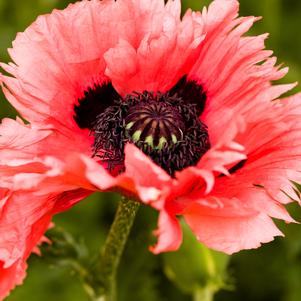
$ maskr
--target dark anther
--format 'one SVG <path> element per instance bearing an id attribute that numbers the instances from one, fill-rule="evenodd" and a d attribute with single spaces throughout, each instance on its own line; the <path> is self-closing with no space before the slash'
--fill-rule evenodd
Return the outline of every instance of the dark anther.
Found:
<path id="1" fill-rule="evenodd" d="M 202 86 L 195 81 L 189 80 L 184 75 L 168 93 L 157 93 L 147 92 L 130 94 L 123 98 L 118 94 L 111 83 L 106 83 L 88 88 L 82 97 L 74 107 L 74 118 L 78 126 L 83 129 L 90 129 L 95 137 L 93 146 L 94 156 L 98 156 L 107 169 L 115 173 L 124 171 L 124 148 L 127 143 L 133 143 L 173 177 L 176 171 L 180 171 L 186 167 L 195 165 L 210 147 L 207 126 L 200 121 L 200 117 L 205 107 L 206 95 Z"/>
<path id="2" fill-rule="evenodd" d="M 149 92 L 130 94 L 122 100 L 116 101 L 115 104 L 109 107 L 102 113 L 98 115 L 94 124 L 93 131 L 95 136 L 94 149 L 95 155 L 101 158 L 107 165 L 110 170 L 118 169 L 122 170 L 124 158 L 124 147 L 127 142 L 133 143 L 138 147 L 155 162 L 164 169 L 173 177 L 175 172 L 196 164 L 204 154 L 210 147 L 210 145 L 207 127 L 200 121 L 195 104 L 188 103 L 176 95 L 158 93 L 155 95 Z"/>
<path id="3" fill-rule="evenodd" d="M 78 100 L 78 105 L 74 105 L 74 111 L 75 113 L 74 118 L 78 126 L 83 129 L 87 128 L 88 129 L 92 129 L 92 128 L 97 116 L 107 109 L 110 105 L 114 104 L 114 101 L 120 99 L 119 95 L 114 88 L 111 83 L 105 83 L 101 85 L 96 85 L 87 89 L 84 93 L 84 96 Z"/>
<path id="4" fill-rule="evenodd" d="M 202 85 L 198 84 L 196 81 L 190 80 L 187 79 L 187 76 L 183 76 L 178 82 L 170 91 L 169 93 L 170 95 L 174 95 L 176 94 L 177 96 L 182 98 L 185 102 L 186 103 L 195 104 L 197 109 L 197 113 L 199 117 L 200 116 L 204 110 L 207 98 L 205 91 L 203 89 Z"/>

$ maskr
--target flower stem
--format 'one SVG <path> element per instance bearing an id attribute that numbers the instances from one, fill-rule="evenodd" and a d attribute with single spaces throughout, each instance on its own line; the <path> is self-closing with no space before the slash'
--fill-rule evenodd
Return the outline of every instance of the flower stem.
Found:
<path id="1" fill-rule="evenodd" d="M 207 287 L 197 289 L 194 293 L 193 298 L 194 301 L 213 301 L 214 299 L 215 290 L 210 287 L 211 286 L 205 286 Z"/>
<path id="2" fill-rule="evenodd" d="M 116 301 L 116 274 L 120 260 L 137 212 L 139 208 L 140 204 L 137 202 L 124 198 L 120 202 L 116 213 L 114 221 L 110 229 L 108 236 L 101 254 L 101 276 L 103 284 L 104 290 L 104 297 L 99 300 L 108 301 Z"/>

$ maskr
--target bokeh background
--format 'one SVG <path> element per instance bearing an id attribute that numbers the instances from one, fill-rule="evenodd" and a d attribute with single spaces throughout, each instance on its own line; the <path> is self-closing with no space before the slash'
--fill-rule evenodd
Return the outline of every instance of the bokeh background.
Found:
<path id="1" fill-rule="evenodd" d="M 301 226 L 294 224 L 289 225 L 279 224 L 287 238 L 279 238 L 257 250 L 244 251 L 229 258 L 220 254 L 212 253 L 200 246 L 187 234 L 184 247 L 176 254 L 154 256 L 148 250 L 148 245 L 152 243 L 151 231 L 156 227 L 156 214 L 151 208 L 141 208 L 120 266 L 118 293 L 120 301 L 158 301 L 169 300 L 178 301 L 199 300 L 208 301 L 213 299 L 207 295 L 201 296 L 203 292 L 191 294 L 198 287 L 211 290 L 221 289 L 216 295 L 214 300 L 221 301 L 251 300 L 262 301 L 301 301 Z M 58 250 L 49 250 L 46 246 L 43 257 L 33 255 L 29 261 L 28 277 L 22 287 L 18 287 L 7 300 L 12 301 L 89 301 L 88 296 L 83 288 L 82 281 L 66 258 L 76 261 L 90 259 L 99 252 L 114 215 L 118 196 L 113 194 L 95 194 L 69 211 L 56 217 L 54 224 L 71 234 L 55 234 L 64 238 L 58 246 Z M 268 48 L 273 49 L 280 62 L 290 66 L 290 71 L 284 82 L 301 81 L 301 0 L 241 0 L 241 14 L 263 16 L 262 20 L 251 31 L 256 34 L 267 32 L 271 34 L 267 44 Z M 0 60 L 7 62 L 9 58 L 7 52 L 17 32 L 25 29 L 38 15 L 49 12 L 54 8 L 63 8 L 73 1 L 63 0 L 0 0 Z M 15 117 L 16 113 L 8 104 L 1 93 L 0 98 L 0 119 L 6 116 Z M 199 9 L 211 1 L 205 0 L 183 0 L 184 10 L 188 7 Z M 297 220 L 301 221 L 301 210 L 295 203 L 288 208 Z M 54 260 L 56 253 L 62 260 Z"/>

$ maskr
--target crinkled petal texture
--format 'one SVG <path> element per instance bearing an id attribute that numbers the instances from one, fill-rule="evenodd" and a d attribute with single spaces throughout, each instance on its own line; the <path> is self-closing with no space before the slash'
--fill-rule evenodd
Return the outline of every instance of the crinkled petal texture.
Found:
<path id="1" fill-rule="evenodd" d="M 164 198 L 173 180 L 132 144 L 126 147 L 125 173 L 118 177 L 114 177 L 98 162 L 92 158 L 91 147 L 93 140 L 88 131 L 79 129 L 74 119 L 74 106 L 89 87 L 111 81 L 121 95 L 134 91 L 171 86 L 188 70 L 195 60 L 203 36 L 201 24 L 190 14 L 182 21 L 180 17 L 181 8 L 180 1 L 170 1 L 165 4 L 163 0 L 97 1 L 83 1 L 69 6 L 63 11 L 54 10 L 50 15 L 41 16 L 23 33 L 19 33 L 9 52 L 14 62 L 0 65 L 7 74 L 0 75 L 3 90 L 7 98 L 30 124 L 26 124 L 20 119 L 15 120 L 3 119 L 0 129 L 0 185 L 1 189 L 0 212 L 0 299 L 4 298 L 14 286 L 21 283 L 25 275 L 26 259 L 40 240 L 48 227 L 53 214 L 63 211 L 94 191 L 103 191 L 118 189 L 148 204 L 154 204 L 159 209 L 164 207 Z M 131 85 L 125 85 L 123 76 L 133 70 Z M 156 53 L 157 60 L 151 60 Z M 167 59 L 171 53 L 172 59 Z"/>
<path id="2" fill-rule="evenodd" d="M 151 248 L 154 253 L 175 250 L 181 245 L 182 235 L 177 216 L 183 216 L 200 241 L 215 249 L 230 253 L 244 249 L 255 248 L 281 234 L 274 224 L 272 218 L 293 221 L 282 205 L 300 197 L 293 185 L 300 181 L 301 95 L 282 100 L 276 99 L 295 85 L 272 85 L 272 81 L 280 79 L 288 71 L 277 66 L 271 51 L 264 50 L 265 35 L 254 37 L 244 35 L 257 19 L 253 17 L 238 18 L 238 2 L 234 0 L 216 0 L 200 13 L 188 11 L 182 18 L 180 0 L 132 0 L 125 1 L 119 0 L 83 0 L 66 8 L 38 18 L 24 33 L 19 33 L 9 52 L 14 63 L 0 64 L 6 73 L 0 76 L 3 90 L 7 98 L 27 121 L 4 119 L 0 128 L 0 299 L 4 298 L 14 286 L 21 283 L 25 275 L 26 259 L 42 239 L 54 214 L 64 211 L 94 191 L 118 190 L 159 210 L 158 243 Z M 185 75 L 202 86 L 207 96 L 205 109 L 200 118 L 208 126 L 211 148 L 196 165 L 179 172 L 172 178 L 134 145 L 128 144 L 125 149 L 125 172 L 117 176 L 111 175 L 99 159 L 92 158 L 91 146 L 94 140 L 88 131 L 80 129 L 74 120 L 74 107 L 87 89 L 97 84 L 111 83 L 121 96 L 141 91 L 166 92 Z"/>
<path id="3" fill-rule="evenodd" d="M 189 13 L 181 22 L 180 15 L 181 8 L 179 0 L 171 0 L 165 5 L 163 0 L 139 0 L 119 1 L 109 0 L 101 1 L 95 0 L 89 1 L 85 0 L 72 5 L 62 11 L 55 10 L 52 14 L 40 17 L 23 33 L 19 33 L 9 52 L 14 63 L 2 64 L 2 68 L 15 77 L 3 76 L 4 91 L 8 99 L 22 115 L 25 119 L 43 126 L 66 127 L 78 132 L 78 128 L 73 119 L 73 106 L 88 87 L 108 81 L 112 81 L 119 93 L 123 95 L 134 91 L 147 90 L 158 90 L 170 86 L 186 72 L 195 60 L 200 42 L 203 38 L 202 31 L 202 25 Z"/>
<path id="4" fill-rule="evenodd" d="M 274 237 L 282 234 L 274 224 L 271 218 L 283 219 L 287 222 L 294 222 L 282 205 L 294 199 L 299 200 L 299 195 L 293 183 L 300 183 L 301 179 L 300 166 L 301 147 L 300 142 L 300 133 L 301 94 L 294 97 L 273 103 L 270 108 L 270 112 L 262 112 L 262 117 L 250 112 L 250 118 L 253 114 L 253 121 L 248 124 L 246 131 L 237 138 L 239 142 L 244 145 L 247 156 L 247 160 L 244 166 L 228 178 L 217 178 L 214 188 L 208 195 L 197 192 L 185 196 L 180 200 L 187 205 L 183 213 L 187 222 L 200 240 L 210 247 L 229 253 L 236 252 L 243 249 L 257 248 L 262 243 L 271 241 Z"/>
<path id="5" fill-rule="evenodd" d="M 34 128 L 30 125 L 26 125 L 20 120 L 14 121 L 10 119 L 4 119 L 0 128 L 0 180 L 0 230 L 1 234 L 0 243 L 0 301 L 16 285 L 21 283 L 25 275 L 26 260 L 35 247 L 43 237 L 44 232 L 48 229 L 52 216 L 57 213 L 67 210 L 73 205 L 95 191 L 107 191 L 117 188 L 127 194 L 133 195 L 147 204 L 155 202 L 158 208 L 163 207 L 163 195 L 169 190 L 171 178 L 139 150 L 134 146 L 129 144 L 126 148 L 126 172 L 117 177 L 111 176 L 104 167 L 83 152 L 68 149 L 69 144 L 71 149 L 77 143 L 70 137 L 64 137 L 55 131 Z"/>
<path id="6" fill-rule="evenodd" d="M 301 95 L 288 99 L 276 100 L 280 95 L 294 87 L 294 84 L 284 85 L 272 85 L 272 81 L 282 78 L 288 70 L 276 66 L 276 59 L 271 56 L 272 52 L 264 49 L 265 35 L 255 37 L 243 36 L 257 19 L 253 17 L 238 18 L 238 2 L 233 0 L 215 0 L 208 8 L 203 10 L 201 17 L 206 35 L 201 44 L 198 58 L 188 74 L 188 78 L 202 84 L 207 95 L 207 103 L 201 118 L 208 128 L 212 148 L 205 154 L 197 165 L 178 173 L 162 210 L 157 233 L 159 237 L 158 244 L 152 249 L 156 253 L 176 248 L 180 244 L 179 223 L 173 218 L 177 215 L 183 215 L 185 219 L 200 241 L 212 248 L 231 254 L 240 250 L 255 248 L 281 234 L 270 218 L 278 218 L 289 222 L 293 221 L 282 205 L 298 197 L 291 181 L 300 182 L 300 155 L 299 143 L 300 127 L 299 123 L 300 117 Z"/>

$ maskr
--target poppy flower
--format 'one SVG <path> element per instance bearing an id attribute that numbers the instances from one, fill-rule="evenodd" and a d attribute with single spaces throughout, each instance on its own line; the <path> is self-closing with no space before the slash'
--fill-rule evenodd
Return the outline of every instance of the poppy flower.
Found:
<path id="1" fill-rule="evenodd" d="M 14 63 L 1 64 L 4 73 L 0 76 L 4 94 L 24 119 L 4 119 L 0 128 L 0 299 L 4 298 L 15 285 L 22 283 L 25 276 L 27 258 L 42 240 L 54 214 L 64 211 L 95 191 L 118 191 L 154 208 L 159 210 L 158 243 L 150 249 L 155 253 L 175 250 L 181 245 L 182 235 L 178 217 L 183 217 L 201 242 L 210 247 L 230 254 L 243 249 L 255 248 L 281 234 L 271 218 L 293 222 L 283 205 L 297 198 L 301 164 L 301 94 L 283 100 L 278 98 L 296 85 L 271 85 L 286 74 L 288 70 L 277 65 L 271 51 L 265 50 L 264 42 L 268 35 L 245 36 L 258 17 L 238 17 L 239 2 L 232 0 L 216 0 L 201 12 L 188 11 L 181 17 L 181 0 L 120 0 L 82 1 L 40 17 L 22 33 L 18 34 L 9 53 Z"/>

